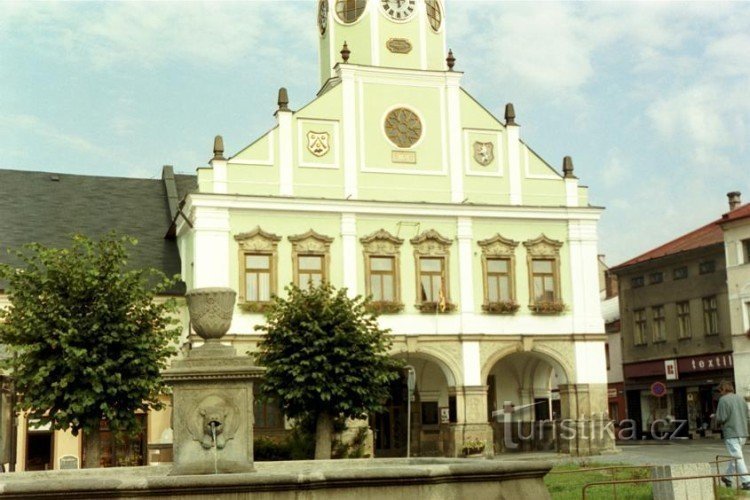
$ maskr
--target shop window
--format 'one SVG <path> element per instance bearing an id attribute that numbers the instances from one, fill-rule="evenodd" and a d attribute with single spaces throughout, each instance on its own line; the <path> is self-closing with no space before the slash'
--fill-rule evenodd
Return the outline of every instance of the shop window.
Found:
<path id="1" fill-rule="evenodd" d="M 561 312 L 563 308 L 560 290 L 560 249 L 563 243 L 548 238 L 543 234 L 536 239 L 524 242 L 527 252 L 527 263 L 529 272 L 530 308 L 533 312 Z"/>
<path id="2" fill-rule="evenodd" d="M 652 309 L 652 337 L 654 343 L 666 341 L 666 329 L 664 311 L 664 306 L 653 306 Z"/>
<path id="3" fill-rule="evenodd" d="M 390 304 L 396 306 L 401 304 L 400 289 L 400 248 L 403 240 L 392 235 L 388 232 L 382 229 L 359 240 L 363 246 L 365 265 L 365 276 L 366 294 L 371 296 L 374 303 L 382 305 Z"/>
<path id="4" fill-rule="evenodd" d="M 238 242 L 239 253 L 240 287 L 239 299 L 240 303 L 260 304 L 269 302 L 276 291 L 276 279 L 277 245 L 281 238 L 274 234 L 263 231 L 260 227 L 256 227 L 253 231 L 236 235 L 234 239 Z"/>
<path id="5" fill-rule="evenodd" d="M 417 306 L 424 312 L 434 312 L 438 306 L 442 311 L 454 309 L 450 299 L 449 264 L 449 258 L 452 241 L 440 235 L 437 231 L 429 230 L 410 240 L 414 248 L 415 261 L 417 272 L 416 281 L 417 298 L 416 296 Z"/>
<path id="6" fill-rule="evenodd" d="M 685 301 L 676 303 L 677 310 L 678 336 L 679 339 L 684 339 L 691 338 L 692 336 L 690 317 L 690 305 L 689 301 Z"/>
<path id="7" fill-rule="evenodd" d="M 638 276 L 631 278 L 631 286 L 632 288 L 636 288 L 644 286 L 645 282 L 643 276 Z"/>
<path id="8" fill-rule="evenodd" d="M 673 271 L 673 279 L 676 280 L 684 279 L 688 277 L 688 270 L 687 266 L 680 266 L 682 267 L 675 268 Z"/>
<path id="9" fill-rule="evenodd" d="M 716 296 L 702 298 L 703 310 L 703 314 L 704 332 L 706 336 L 719 334 L 718 311 L 717 300 Z"/>
<path id="10" fill-rule="evenodd" d="M 658 284 L 663 282 L 664 274 L 663 272 L 654 272 L 649 275 L 649 283 L 653 285 L 654 284 Z"/>
<path id="11" fill-rule="evenodd" d="M 633 310 L 634 322 L 634 345 L 644 345 L 647 343 L 646 338 L 646 314 L 645 309 Z"/>
<path id="12" fill-rule="evenodd" d="M 483 309 L 487 311 L 508 312 L 514 312 L 517 308 L 515 296 L 514 274 L 515 264 L 515 249 L 519 243 L 496 234 L 494 237 L 477 242 L 482 250 L 482 260 L 484 291 Z"/>
<path id="13" fill-rule="evenodd" d="M 311 285 L 316 286 L 329 279 L 330 246 L 334 239 L 323 235 L 311 230 L 303 234 L 287 237 L 292 244 L 293 279 L 295 284 L 301 288 L 305 288 Z"/>
<path id="14" fill-rule="evenodd" d="M 136 416 L 140 433 L 132 435 L 112 431 L 107 420 L 100 420 L 99 439 L 99 445 L 100 467 L 146 466 L 147 437 L 147 415 L 139 412 Z M 87 437 L 84 431 L 84 453 L 86 449 L 85 441 Z M 87 458 L 83 456 L 84 464 Z"/>
<path id="15" fill-rule="evenodd" d="M 706 261 L 700 262 L 699 267 L 699 274 L 707 274 L 715 272 L 716 266 L 716 262 L 713 260 L 710 260 Z"/>

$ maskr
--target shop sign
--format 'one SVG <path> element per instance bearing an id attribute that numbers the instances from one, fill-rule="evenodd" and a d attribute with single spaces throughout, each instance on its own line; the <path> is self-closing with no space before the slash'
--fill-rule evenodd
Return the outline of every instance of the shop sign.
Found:
<path id="1" fill-rule="evenodd" d="M 665 375 L 667 380 L 678 380 L 679 376 L 677 361 L 676 359 L 669 359 L 665 360 L 664 359 Z"/>
<path id="2" fill-rule="evenodd" d="M 617 388 L 608 388 L 608 398 L 616 398 L 617 396 Z"/>
<path id="3" fill-rule="evenodd" d="M 678 361 L 678 369 L 680 373 L 691 372 L 713 371 L 733 368 L 733 358 L 731 353 L 708 355 L 680 358 Z"/>
<path id="4" fill-rule="evenodd" d="M 442 424 L 446 424 L 450 422 L 450 412 L 449 407 L 441 407 L 440 410 L 440 414 L 441 422 Z"/>
<path id="5" fill-rule="evenodd" d="M 657 382 L 652 383 L 650 390 L 652 395 L 658 397 L 663 397 L 667 395 L 667 389 L 666 385 L 662 382 Z"/>

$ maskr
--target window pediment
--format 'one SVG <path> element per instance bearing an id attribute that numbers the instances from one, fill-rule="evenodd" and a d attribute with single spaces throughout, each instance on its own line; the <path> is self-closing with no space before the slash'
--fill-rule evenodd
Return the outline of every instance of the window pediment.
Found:
<path id="1" fill-rule="evenodd" d="M 305 233 L 297 235 L 289 236 L 288 239 L 292 244 L 294 253 L 328 253 L 330 246 L 334 239 L 330 237 L 320 234 L 311 229 Z"/>
<path id="2" fill-rule="evenodd" d="M 385 255 L 398 254 L 401 246 L 404 240 L 395 236 L 383 229 L 381 229 L 364 237 L 360 238 L 364 251 L 370 254 L 381 254 Z"/>
<path id="3" fill-rule="evenodd" d="M 563 244 L 562 242 L 548 238 L 546 235 L 542 234 L 537 238 L 532 240 L 526 240 L 523 244 L 526 248 L 529 255 L 537 257 L 555 257 L 559 256 L 559 251 Z"/>
<path id="4" fill-rule="evenodd" d="M 264 231 L 258 225 L 255 229 L 249 232 L 241 233 L 234 236 L 234 238 L 238 243 L 241 250 L 248 251 L 252 251 L 271 252 L 275 251 L 277 245 L 281 238 L 280 236 Z"/>
<path id="5" fill-rule="evenodd" d="M 481 247 L 483 255 L 488 256 L 513 256 L 518 245 L 518 242 L 505 238 L 499 234 L 497 234 L 490 238 L 476 242 Z"/>
<path id="6" fill-rule="evenodd" d="M 411 239 L 410 241 L 414 248 L 415 255 L 427 255 L 444 256 L 449 254 L 452 243 L 452 240 L 444 237 L 434 230 L 430 229 Z"/>

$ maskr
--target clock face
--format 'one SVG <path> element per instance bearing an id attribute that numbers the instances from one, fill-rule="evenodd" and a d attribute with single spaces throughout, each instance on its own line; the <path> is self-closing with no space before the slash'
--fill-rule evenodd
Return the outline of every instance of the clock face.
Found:
<path id="1" fill-rule="evenodd" d="M 398 21 L 404 21 L 410 18 L 415 11 L 416 7 L 416 0 L 381 0 L 381 6 L 385 14 L 392 19 Z"/>
<path id="2" fill-rule="evenodd" d="M 321 36 L 325 34 L 327 29 L 328 19 L 328 0 L 321 0 L 319 4 L 318 20 L 318 24 Z"/>

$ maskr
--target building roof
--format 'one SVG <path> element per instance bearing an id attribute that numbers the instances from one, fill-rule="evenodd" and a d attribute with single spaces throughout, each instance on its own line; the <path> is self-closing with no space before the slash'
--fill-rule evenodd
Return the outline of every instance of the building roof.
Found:
<path id="1" fill-rule="evenodd" d="M 8 255 L 6 248 L 19 248 L 28 242 L 37 242 L 46 246 L 69 246 L 71 234 L 81 233 L 93 238 L 99 237 L 112 230 L 137 238 L 138 244 L 130 249 L 130 265 L 135 268 L 155 268 L 170 276 L 178 274 L 181 266 L 176 240 L 164 239 L 173 217 L 170 211 L 164 180 L 75 175 L 33 171 L 0 170 L 0 263 L 14 263 L 13 257 Z M 174 175 L 174 183 L 180 199 L 196 187 L 196 176 Z M 182 285 L 169 292 L 178 293 L 185 289 Z M 5 285 L 0 282 L 0 290 Z"/>
<path id="2" fill-rule="evenodd" d="M 721 218 L 651 250 L 645 253 L 620 264 L 611 269 L 619 270 L 632 265 L 691 250 L 702 248 L 721 243 L 724 241 L 723 232 L 721 224 L 727 221 L 750 216 L 750 204 L 746 204 L 725 214 Z"/>
<path id="3" fill-rule="evenodd" d="M 721 223 L 724 223 L 732 221 L 750 217 L 750 203 L 737 207 L 736 209 L 726 213 L 722 216 Z"/>

